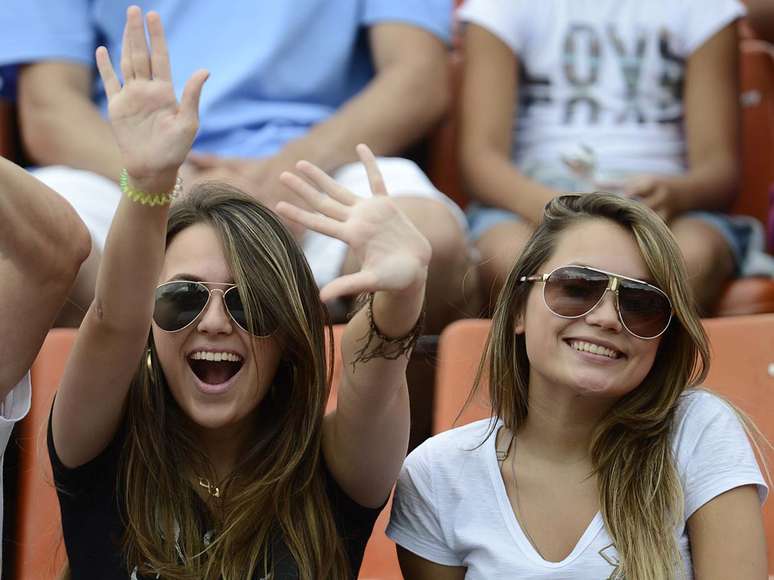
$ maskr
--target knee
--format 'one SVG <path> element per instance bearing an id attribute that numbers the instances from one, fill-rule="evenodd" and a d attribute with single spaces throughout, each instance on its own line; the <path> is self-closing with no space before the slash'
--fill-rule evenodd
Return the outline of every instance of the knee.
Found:
<path id="1" fill-rule="evenodd" d="M 442 203 L 434 200 L 411 200 L 410 210 L 406 212 L 414 224 L 427 239 L 432 247 L 431 269 L 450 273 L 459 265 L 468 265 L 470 261 L 470 252 L 465 231 L 451 210 Z"/>
<path id="2" fill-rule="evenodd" d="M 725 237 L 713 226 L 700 220 L 692 219 L 685 219 L 673 224 L 672 229 L 690 274 L 702 277 L 710 275 L 717 275 L 724 278 L 732 273 L 734 265 L 733 254 Z"/>

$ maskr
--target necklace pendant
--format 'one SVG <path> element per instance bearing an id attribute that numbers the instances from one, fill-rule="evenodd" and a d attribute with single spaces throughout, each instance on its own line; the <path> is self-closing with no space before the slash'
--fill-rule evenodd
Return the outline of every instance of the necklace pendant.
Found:
<path id="1" fill-rule="evenodd" d="M 207 490 L 210 496 L 220 498 L 220 491 L 218 486 L 212 485 L 208 479 L 200 477 L 199 480 L 199 485 Z"/>

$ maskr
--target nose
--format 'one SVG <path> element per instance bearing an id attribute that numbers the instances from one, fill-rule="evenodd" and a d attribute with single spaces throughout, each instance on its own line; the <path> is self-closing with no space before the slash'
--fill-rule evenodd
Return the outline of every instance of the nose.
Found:
<path id="1" fill-rule="evenodd" d="M 218 288 L 211 291 L 210 298 L 204 310 L 199 319 L 197 326 L 197 331 L 209 334 L 230 334 L 233 330 L 231 319 L 226 309 L 224 299 L 224 292 Z"/>
<path id="2" fill-rule="evenodd" d="M 608 289 L 598 304 L 585 316 L 585 320 L 588 324 L 611 330 L 615 332 L 620 332 L 623 328 L 620 319 L 616 303 L 617 297 L 614 291 Z"/>

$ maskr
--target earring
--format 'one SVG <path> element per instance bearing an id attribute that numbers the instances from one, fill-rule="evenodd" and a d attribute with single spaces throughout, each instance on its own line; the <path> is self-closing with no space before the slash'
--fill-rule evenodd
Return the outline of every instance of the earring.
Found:
<path id="1" fill-rule="evenodd" d="M 147 350 L 146 360 L 146 364 L 148 372 L 152 372 L 153 370 L 151 349 Z"/>

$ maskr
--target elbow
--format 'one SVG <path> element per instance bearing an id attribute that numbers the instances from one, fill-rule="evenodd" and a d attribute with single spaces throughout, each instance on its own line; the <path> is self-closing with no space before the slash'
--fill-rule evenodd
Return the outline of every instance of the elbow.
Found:
<path id="1" fill-rule="evenodd" d="M 90 255 L 92 247 L 91 237 L 87 228 L 72 208 L 68 207 L 67 215 L 62 216 L 57 232 L 48 239 L 48 258 L 44 263 L 52 264 L 49 270 L 49 277 L 56 282 L 68 287 L 72 285 L 82 265 Z M 64 199 L 60 201 L 65 205 Z"/>

